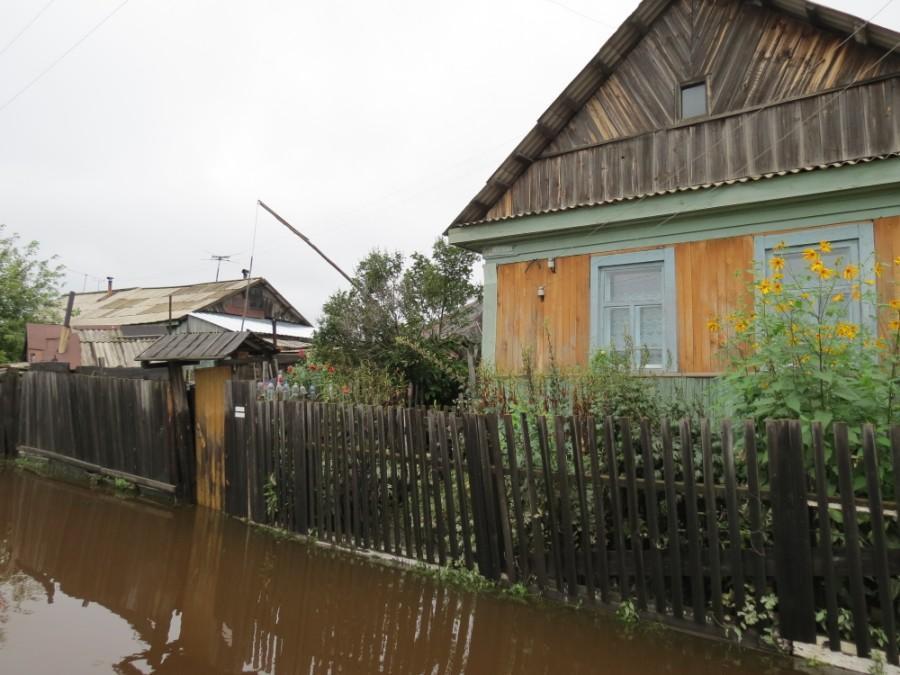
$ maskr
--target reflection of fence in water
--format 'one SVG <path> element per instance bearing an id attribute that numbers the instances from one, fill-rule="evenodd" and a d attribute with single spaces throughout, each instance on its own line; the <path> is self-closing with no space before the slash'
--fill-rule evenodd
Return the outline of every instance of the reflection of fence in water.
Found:
<path id="1" fill-rule="evenodd" d="M 874 436 L 865 433 L 860 447 L 851 447 L 839 424 L 835 445 L 825 443 L 817 426 L 811 443 L 803 443 L 799 423 L 770 423 L 762 436 L 750 423 L 733 431 L 729 423 L 714 431 L 705 420 L 693 428 L 688 421 L 671 426 L 634 425 L 582 418 L 537 418 L 445 413 L 433 411 L 287 402 L 258 402 L 249 386 L 233 383 L 226 423 L 226 511 L 347 546 L 376 550 L 437 564 L 459 564 L 491 578 L 536 585 L 541 591 L 591 603 L 633 601 L 637 607 L 708 630 L 752 600 L 777 592 L 782 634 L 809 642 L 817 637 L 816 609 L 825 610 L 824 632 L 839 647 L 838 615 L 849 610 L 858 626 L 874 625 L 886 632 L 888 660 L 896 662 L 895 612 L 889 584 L 900 576 L 900 550 L 887 548 L 886 533 L 897 534 L 895 511 L 885 524 Z M 859 629 L 852 637 L 862 655 L 872 648 L 868 631 Z M 900 431 L 895 430 L 893 452 L 900 453 Z M 829 477 L 841 488 L 829 492 Z M 836 449 L 827 464 L 825 450 Z"/>

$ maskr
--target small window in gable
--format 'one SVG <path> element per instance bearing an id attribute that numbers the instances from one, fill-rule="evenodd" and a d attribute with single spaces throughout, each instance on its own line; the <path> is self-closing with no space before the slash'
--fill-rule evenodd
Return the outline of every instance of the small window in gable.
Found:
<path id="1" fill-rule="evenodd" d="M 592 350 L 604 349 L 620 353 L 631 352 L 635 364 L 654 369 L 674 368 L 675 352 L 674 262 L 671 249 L 635 253 L 597 256 L 593 259 L 592 286 Z"/>
<path id="2" fill-rule="evenodd" d="M 707 96 L 707 88 L 705 80 L 704 81 L 682 85 L 680 89 L 680 115 L 681 119 L 687 119 L 707 115 L 708 111 Z"/>

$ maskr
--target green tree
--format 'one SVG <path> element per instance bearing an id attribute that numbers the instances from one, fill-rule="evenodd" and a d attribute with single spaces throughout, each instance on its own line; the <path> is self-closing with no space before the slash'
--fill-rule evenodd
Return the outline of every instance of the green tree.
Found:
<path id="1" fill-rule="evenodd" d="M 438 238 L 429 256 L 418 253 L 412 255 L 408 267 L 402 253 L 374 250 L 358 264 L 354 275 L 360 287 L 334 293 L 325 304 L 313 342 L 317 360 L 345 368 L 372 366 L 395 373 L 425 390 L 426 400 L 446 402 L 455 398 L 465 380 L 466 368 L 465 350 L 472 346 L 460 323 L 468 305 L 479 297 L 482 288 L 472 281 L 472 271 L 478 255 L 455 247 Z"/>
<path id="2" fill-rule="evenodd" d="M 25 326 L 27 322 L 45 322 L 58 321 L 59 284 L 63 268 L 55 263 L 55 257 L 48 259 L 40 259 L 38 242 L 21 243 L 18 233 L 7 234 L 6 225 L 0 225 L 0 362 L 19 360 L 24 350 Z"/>

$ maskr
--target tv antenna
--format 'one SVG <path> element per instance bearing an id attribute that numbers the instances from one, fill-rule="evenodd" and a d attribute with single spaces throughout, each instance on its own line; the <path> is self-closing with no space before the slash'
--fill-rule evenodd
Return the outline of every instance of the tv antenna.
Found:
<path id="1" fill-rule="evenodd" d="M 231 258 L 238 254 L 237 253 L 233 254 L 222 255 L 214 254 L 210 254 L 209 258 L 204 260 L 213 261 L 217 262 L 215 281 L 218 282 L 220 273 L 220 270 L 222 262 L 233 263 Z"/>

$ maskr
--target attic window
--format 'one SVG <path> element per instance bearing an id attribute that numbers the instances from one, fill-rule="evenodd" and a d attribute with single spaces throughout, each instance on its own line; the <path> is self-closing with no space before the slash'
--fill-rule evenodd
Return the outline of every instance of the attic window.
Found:
<path id="1" fill-rule="evenodd" d="M 687 119 L 707 115 L 707 88 L 705 80 L 682 85 L 680 88 L 680 115 L 681 119 Z"/>

